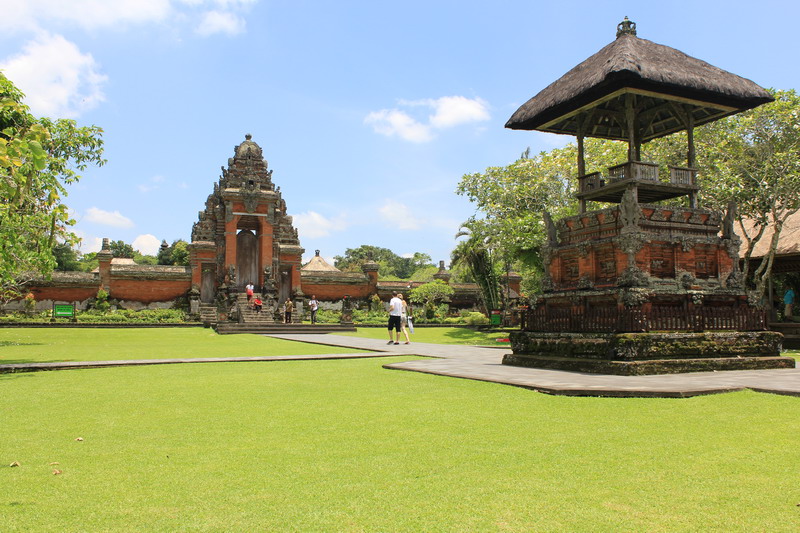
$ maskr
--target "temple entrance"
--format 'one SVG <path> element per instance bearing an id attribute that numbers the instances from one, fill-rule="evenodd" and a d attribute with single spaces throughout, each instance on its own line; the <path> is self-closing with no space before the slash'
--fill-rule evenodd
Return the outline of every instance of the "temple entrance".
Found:
<path id="1" fill-rule="evenodd" d="M 259 280 L 258 275 L 258 244 L 256 235 L 251 230 L 243 230 L 238 233 L 237 238 L 236 268 L 237 274 L 236 285 L 241 288 L 250 283 L 257 285 Z"/>
<path id="2" fill-rule="evenodd" d="M 215 273 L 216 269 L 214 263 L 203 263 L 202 268 L 200 293 L 201 303 L 213 303 L 215 298 Z"/>
<path id="3" fill-rule="evenodd" d="M 290 273 L 288 269 L 283 269 L 280 271 L 279 288 L 279 302 L 281 304 L 291 297 L 291 282 Z"/>

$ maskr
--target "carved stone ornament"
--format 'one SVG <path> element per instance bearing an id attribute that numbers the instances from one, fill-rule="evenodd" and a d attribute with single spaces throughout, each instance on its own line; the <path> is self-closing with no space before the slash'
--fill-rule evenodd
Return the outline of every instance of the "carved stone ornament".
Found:
<path id="1" fill-rule="evenodd" d="M 651 287 L 651 282 L 650 277 L 636 266 L 628 266 L 619 277 L 616 284 L 620 287 Z"/>
<path id="2" fill-rule="evenodd" d="M 255 212 L 259 202 L 260 190 L 259 184 L 255 182 L 243 184 L 240 190 L 246 212 L 251 213 Z"/>
<path id="3" fill-rule="evenodd" d="M 232 221 L 234 216 L 233 211 L 233 207 L 232 202 L 228 201 L 226 202 L 225 203 L 225 219 L 227 223 L 231 222 Z"/>
<path id="4" fill-rule="evenodd" d="M 623 252 L 627 254 L 630 262 L 632 262 L 634 255 L 641 249 L 644 244 L 644 237 L 639 231 L 631 231 L 627 232 L 622 232 L 620 236 L 616 240 L 617 245 Z"/>
<path id="5" fill-rule="evenodd" d="M 685 238 L 681 238 L 680 242 L 682 251 L 687 252 L 691 251 L 695 244 L 695 242 L 691 240 Z"/>
<path id="6" fill-rule="evenodd" d="M 585 241 L 578 244 L 577 249 L 580 256 L 580 257 L 585 258 L 588 256 L 591 249 L 591 245 L 587 242 Z"/>
<path id="7" fill-rule="evenodd" d="M 630 308 L 639 307 L 646 303 L 649 299 L 648 293 L 638 290 L 635 289 L 631 290 L 624 290 L 621 296 L 621 300 L 623 304 L 626 308 Z"/>
<path id="8" fill-rule="evenodd" d="M 581 276 L 579 280 L 577 285 L 578 289 L 592 289 L 594 288 L 594 284 L 593 282 L 588 276 L 584 275 L 585 276 Z"/>
<path id="9" fill-rule="evenodd" d="M 661 208 L 655 208 L 650 218 L 651 221 L 658 222 L 665 222 L 669 220 L 666 215 L 666 211 Z"/>
<path id="10" fill-rule="evenodd" d="M 693 304 L 699 306 L 703 304 L 703 295 L 704 294 L 695 292 L 691 294 L 691 299 Z"/>
<path id="11" fill-rule="evenodd" d="M 676 274 L 676 280 L 681 287 L 686 290 L 689 290 L 692 286 L 696 285 L 697 281 L 694 275 L 689 272 L 683 270 L 679 270 Z"/>
<path id="12" fill-rule="evenodd" d="M 556 246 L 558 242 L 558 232 L 548 211 L 545 210 L 543 213 L 543 219 L 545 226 L 547 237 L 547 243 L 551 246 Z"/>
<path id="13" fill-rule="evenodd" d="M 555 290 L 555 285 L 552 278 L 549 274 L 544 274 L 541 280 L 541 287 L 544 292 L 551 292 Z"/>
<path id="14" fill-rule="evenodd" d="M 727 278 L 725 282 L 725 286 L 730 289 L 739 289 L 743 288 L 743 280 L 742 273 L 737 269 L 732 272 Z"/>
<path id="15" fill-rule="evenodd" d="M 732 201 L 728 204 L 727 211 L 723 220 L 722 229 L 722 239 L 730 239 L 736 237 L 734 230 L 734 224 L 736 219 L 737 213 L 737 206 L 736 202 Z"/>
<path id="16" fill-rule="evenodd" d="M 640 207 L 636 200 L 632 189 L 627 189 L 622 197 L 622 200 L 619 206 L 620 220 L 623 228 L 637 227 L 642 217 L 642 212 Z"/>
<path id="17" fill-rule="evenodd" d="M 228 265 L 227 274 L 228 284 L 231 285 L 235 284 L 236 280 L 236 269 L 235 265 Z"/>

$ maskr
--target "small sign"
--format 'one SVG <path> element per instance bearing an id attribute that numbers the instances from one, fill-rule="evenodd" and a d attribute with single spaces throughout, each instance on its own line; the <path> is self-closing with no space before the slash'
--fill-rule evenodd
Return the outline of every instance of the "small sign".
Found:
<path id="1" fill-rule="evenodd" d="M 75 306 L 72 304 L 53 304 L 53 318 L 74 318 L 75 314 Z"/>

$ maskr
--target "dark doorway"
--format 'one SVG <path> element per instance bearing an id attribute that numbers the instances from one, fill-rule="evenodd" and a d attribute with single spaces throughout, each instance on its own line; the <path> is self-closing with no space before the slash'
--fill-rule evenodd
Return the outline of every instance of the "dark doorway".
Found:
<path id="1" fill-rule="evenodd" d="M 244 288 L 249 282 L 256 286 L 258 283 L 258 244 L 256 235 L 251 230 L 241 230 L 237 236 L 237 259 L 236 257 L 237 274 L 236 285 L 240 288 Z"/>
<path id="2" fill-rule="evenodd" d="M 212 263 L 203 263 L 201 271 L 201 280 L 200 295 L 202 303 L 213 303 L 215 296 L 215 265 Z"/>
<path id="3" fill-rule="evenodd" d="M 291 292 L 291 280 L 290 273 L 288 269 L 282 269 L 280 273 L 280 281 L 279 292 L 279 301 L 281 304 L 287 300 L 290 296 Z"/>

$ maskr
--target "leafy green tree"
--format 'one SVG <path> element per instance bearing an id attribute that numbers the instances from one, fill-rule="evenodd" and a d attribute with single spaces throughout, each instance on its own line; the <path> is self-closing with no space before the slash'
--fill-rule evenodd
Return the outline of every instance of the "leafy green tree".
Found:
<path id="1" fill-rule="evenodd" d="M 99 262 L 97 259 L 97 253 L 85 253 L 80 256 L 78 270 L 84 272 L 91 272 L 99 266 Z"/>
<path id="2" fill-rule="evenodd" d="M 172 265 L 189 266 L 189 258 L 188 243 L 182 239 L 174 240 L 171 246 L 164 247 L 164 243 L 157 256 L 157 264 L 164 265 Z"/>
<path id="3" fill-rule="evenodd" d="M 79 173 L 91 164 L 104 165 L 102 130 L 96 126 L 78 127 L 73 120 L 38 118 L 31 114 L 28 107 L 22 103 L 24 95 L 0 72 L 0 299 L 19 297 L 22 284 L 36 276 L 49 274 L 57 264 L 52 250 L 57 241 L 75 245 L 79 239 L 67 228 L 74 224 L 63 201 L 66 194 L 66 186 L 79 180 Z"/>
<path id="4" fill-rule="evenodd" d="M 409 298 L 412 302 L 422 304 L 426 314 L 431 315 L 435 310 L 437 305 L 446 301 L 454 294 L 454 289 L 449 285 L 440 280 L 436 280 L 422 285 L 411 290 L 409 294 Z"/>
<path id="5" fill-rule="evenodd" d="M 334 266 L 344 271 L 360 272 L 362 265 L 368 262 L 376 262 L 379 266 L 379 275 L 382 279 L 393 278 L 404 280 L 410 279 L 413 273 L 421 267 L 431 264 L 431 257 L 427 254 L 416 252 L 409 258 L 399 256 L 389 249 L 370 245 L 363 245 L 354 249 L 346 249 L 344 256 L 334 256 Z"/>
<path id="6" fill-rule="evenodd" d="M 80 271 L 80 253 L 76 250 L 66 243 L 59 243 L 54 246 L 52 252 L 56 262 L 55 270 L 64 272 L 69 271 Z"/>
<path id="7" fill-rule="evenodd" d="M 499 264 L 491 239 L 486 233 L 486 225 L 472 219 L 463 225 L 456 237 L 468 237 L 457 244 L 451 255 L 451 262 L 466 269 L 480 288 L 483 303 L 487 312 L 501 307 L 501 297 L 499 287 L 499 278 L 498 274 Z"/>
<path id="8" fill-rule="evenodd" d="M 117 240 L 109 242 L 109 247 L 112 253 L 113 257 L 118 258 L 129 258 L 133 259 L 136 252 L 132 245 L 128 244 L 121 240 Z"/>

